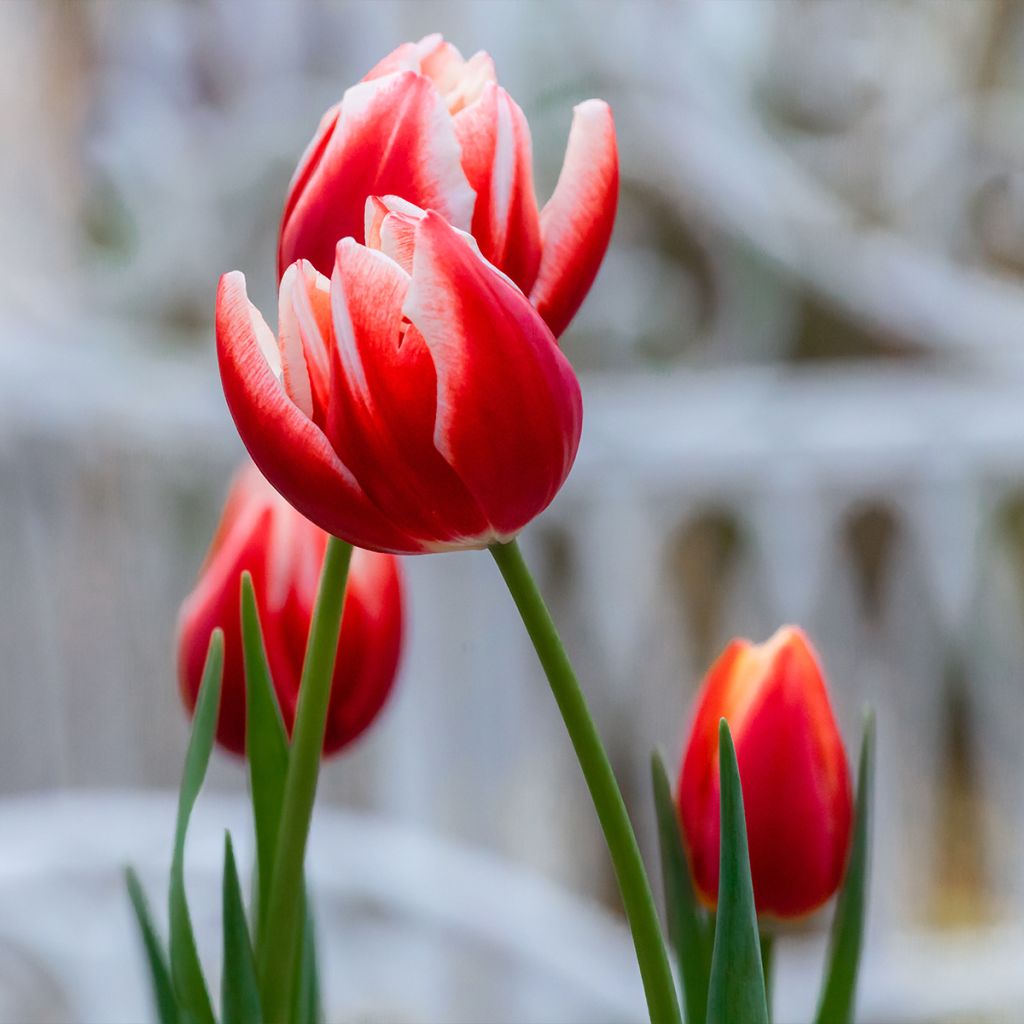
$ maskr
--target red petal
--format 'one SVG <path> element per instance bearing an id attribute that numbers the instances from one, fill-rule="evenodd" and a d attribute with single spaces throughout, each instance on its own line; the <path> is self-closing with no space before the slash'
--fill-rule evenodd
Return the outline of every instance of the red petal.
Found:
<path id="1" fill-rule="evenodd" d="M 377 716 L 392 690 L 400 656 L 403 627 L 402 584 L 398 559 L 393 556 L 357 549 L 353 553 L 346 596 L 324 744 L 325 756 L 336 752 L 360 735 Z"/>
<path id="2" fill-rule="evenodd" d="M 235 272 L 222 276 L 217 297 L 217 344 L 220 369 L 226 400 L 242 440 L 257 465 L 272 484 L 295 508 L 322 528 L 360 546 L 380 550 L 412 551 L 416 546 L 374 508 L 329 443 L 323 432 L 289 399 L 260 348 L 258 333 L 270 333 L 258 312 L 247 299 L 243 274 Z"/>
<path id="3" fill-rule="evenodd" d="M 852 818 L 852 795 L 845 753 L 817 661 L 799 630 L 782 631 L 773 661 L 765 670 L 768 680 L 737 741 L 737 759 L 742 778 L 755 898 L 759 911 L 783 918 L 801 917 L 825 903 L 840 886 L 848 853 Z"/>
<path id="4" fill-rule="evenodd" d="M 464 59 L 456 48 L 450 44 L 444 43 L 432 53 L 424 57 L 421 63 L 422 73 L 430 77 L 444 98 L 449 112 L 455 114 L 478 99 L 487 84 L 496 82 L 496 73 L 493 61 L 486 52 L 480 51 L 468 60 Z"/>
<path id="5" fill-rule="evenodd" d="M 282 367 L 282 379 L 286 392 L 299 408 L 319 426 L 323 426 L 329 393 L 331 323 L 330 319 L 329 280 L 321 275 L 306 261 L 299 261 L 289 267 L 282 278 L 279 293 L 279 345 Z"/>
<path id="6" fill-rule="evenodd" d="M 400 266 L 407 276 L 411 272 L 416 229 L 424 211 L 398 197 L 392 196 L 378 197 L 374 196 L 367 200 L 365 225 L 366 245 L 370 248 L 379 250 Z"/>
<path id="7" fill-rule="evenodd" d="M 317 162 L 289 199 L 282 225 L 279 255 L 279 273 L 298 258 L 308 259 L 322 274 L 331 275 L 337 241 L 348 236 L 363 241 L 365 201 L 371 195 L 396 194 L 424 208 L 436 210 L 456 225 L 469 229 L 475 197 L 461 168 L 459 144 L 443 99 L 427 77 L 408 71 L 357 84 L 345 93 L 335 127 Z"/>
<path id="8" fill-rule="evenodd" d="M 565 330 L 583 301 L 597 273 L 611 236 L 617 203 L 619 175 L 614 124 L 610 108 L 603 101 L 589 100 L 576 107 L 563 167 L 555 191 L 540 215 L 542 253 L 539 271 L 530 298 L 557 337 Z"/>
<path id="9" fill-rule="evenodd" d="M 702 898 L 712 906 L 717 902 L 719 860 L 718 785 L 718 725 L 721 717 L 727 717 L 735 734 L 739 707 L 737 683 L 744 681 L 737 667 L 751 648 L 747 641 L 733 640 L 708 671 L 696 711 L 682 767 L 678 789 L 678 801 L 690 856 L 690 864 L 696 886 Z"/>
<path id="10" fill-rule="evenodd" d="M 328 430 L 333 446 L 352 470 L 366 494 L 423 547 L 465 546 L 488 531 L 488 524 L 471 494 L 434 446 L 437 380 L 431 356 L 416 332 L 403 323 L 403 308 L 410 277 L 389 257 L 347 239 L 339 243 L 337 264 L 332 285 L 337 346 L 337 371 L 334 378 Z"/>
<path id="11" fill-rule="evenodd" d="M 213 543 L 203 565 L 196 586 L 183 603 L 178 619 L 177 635 L 179 684 L 184 702 L 190 713 L 195 707 L 211 634 L 217 626 L 225 631 L 225 658 L 220 711 L 217 728 L 217 741 L 227 749 L 241 756 L 245 746 L 245 687 L 239 609 L 241 572 L 246 568 L 260 576 L 265 562 L 265 533 L 272 511 L 270 502 L 253 502 L 236 480 L 232 488 Z"/>
<path id="12" fill-rule="evenodd" d="M 421 60 L 424 54 L 443 44 L 443 37 L 439 34 L 433 34 L 425 37 L 417 43 L 409 42 L 403 43 L 380 61 L 364 76 L 363 81 L 369 81 L 402 71 L 409 70 L 417 72 L 421 71 Z"/>
<path id="13" fill-rule="evenodd" d="M 455 46 L 445 41 L 441 35 L 436 33 L 424 37 L 416 43 L 409 42 L 402 44 L 383 59 L 363 78 L 364 82 L 397 72 L 409 70 L 421 73 L 430 79 L 444 98 L 450 112 L 454 113 L 471 103 L 478 97 L 486 82 L 497 80 L 493 61 L 486 52 L 480 51 L 466 61 Z"/>
<path id="14" fill-rule="evenodd" d="M 566 478 L 577 451 L 583 415 L 578 382 L 551 334 L 520 291 L 485 263 L 448 223 L 434 213 L 427 213 L 418 229 L 412 281 L 405 307 L 406 314 L 422 335 L 437 371 L 437 418 L 433 442 L 478 501 L 499 537 L 512 536 L 548 505 Z"/>
<path id="15" fill-rule="evenodd" d="M 470 185 L 477 195 L 471 229 L 485 258 L 507 274 L 527 294 L 536 278 L 541 255 L 540 224 L 535 198 L 532 167 L 532 145 L 528 123 L 522 111 L 504 89 L 491 83 L 486 85 L 480 99 L 454 116 L 456 133 L 462 149 L 462 165 Z"/>
<path id="16" fill-rule="evenodd" d="M 314 137 L 307 146 L 293 174 L 287 193 L 285 206 L 282 216 L 282 224 L 287 222 L 296 203 L 303 193 L 310 178 L 318 166 L 331 139 L 340 114 L 342 104 L 338 103 L 329 108 L 322 117 Z M 279 238 L 279 277 L 291 261 L 282 261 L 281 240 Z"/>
<path id="17" fill-rule="evenodd" d="M 193 590 L 183 604 L 179 617 L 178 664 L 182 692 L 187 708 L 194 709 L 210 635 L 219 626 L 225 633 L 225 668 L 217 735 L 219 744 L 242 755 L 245 742 L 245 703 L 244 660 L 239 611 L 240 577 L 243 570 L 250 572 L 269 665 L 285 727 L 291 733 L 311 616 L 327 539 L 326 534 L 288 505 L 249 461 L 234 477 L 216 537 Z M 373 721 L 393 686 L 402 638 L 402 580 L 395 556 L 357 549 L 352 556 L 324 745 L 325 756 L 337 751 L 354 739 Z"/>

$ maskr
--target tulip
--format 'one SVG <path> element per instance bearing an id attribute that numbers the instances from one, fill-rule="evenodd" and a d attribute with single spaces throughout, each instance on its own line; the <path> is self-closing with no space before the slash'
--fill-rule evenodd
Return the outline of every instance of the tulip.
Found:
<path id="1" fill-rule="evenodd" d="M 545 323 L 513 281 L 483 259 L 472 237 L 453 229 L 438 213 L 423 211 L 393 196 L 366 202 L 365 246 L 351 237 L 340 240 L 330 282 L 305 260 L 291 265 L 281 280 L 278 339 L 246 297 L 244 276 L 236 272 L 222 278 L 217 299 L 217 341 L 224 392 L 242 440 L 266 477 L 289 502 L 326 531 L 361 547 L 404 554 L 481 547 L 508 540 L 549 504 L 569 473 L 579 442 L 583 411 L 578 382 Z"/>
<path id="2" fill-rule="evenodd" d="M 716 906 L 719 874 L 719 809 L 718 724 L 721 718 L 728 720 L 734 740 L 742 786 L 754 895 L 758 912 L 781 919 L 799 917 L 819 907 L 835 893 L 842 880 L 851 840 L 852 800 L 850 776 L 844 746 L 835 721 L 818 659 L 805 634 L 796 627 L 784 627 L 763 645 L 735 639 L 710 669 L 702 690 L 680 774 L 677 799 L 694 882 L 701 897 L 709 906 Z"/>
<path id="3" fill-rule="evenodd" d="M 292 731 L 308 633 L 327 536 L 287 504 L 250 464 L 239 471 L 233 482 L 220 524 L 195 588 L 182 605 L 178 633 L 178 663 L 182 695 L 190 712 L 195 708 L 209 636 L 218 625 L 225 634 L 224 672 L 217 738 L 221 746 L 241 755 L 245 750 L 246 694 L 240 614 L 240 577 L 244 570 L 251 574 L 271 675 L 286 729 Z M 393 556 L 357 550 L 352 555 L 323 748 L 324 755 L 335 754 L 358 737 L 374 721 L 392 690 L 400 653 L 402 629 L 402 586 L 398 562 Z"/>
<path id="4" fill-rule="evenodd" d="M 347 236 L 364 242 L 363 206 L 368 196 L 392 194 L 440 214 L 454 226 L 473 233 L 485 258 L 508 275 L 531 300 L 557 337 L 567 327 L 594 280 L 611 235 L 618 192 L 618 161 L 612 112 L 604 101 L 589 100 L 576 107 L 562 170 L 553 194 L 540 212 L 534 192 L 530 128 L 521 109 L 497 82 L 492 58 L 481 51 L 467 61 L 439 35 L 429 35 L 417 43 L 405 43 L 380 62 L 324 116 L 293 177 L 283 213 L 278 256 L 280 276 L 299 258 L 309 260 L 320 273 L 331 274 L 337 240 Z"/>

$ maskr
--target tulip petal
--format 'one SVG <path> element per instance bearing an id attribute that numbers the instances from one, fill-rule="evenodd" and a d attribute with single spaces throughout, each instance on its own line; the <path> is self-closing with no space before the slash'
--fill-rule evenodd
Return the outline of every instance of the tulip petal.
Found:
<path id="1" fill-rule="evenodd" d="M 541 256 L 540 221 L 534 192 L 531 136 L 525 115 L 504 89 L 489 82 L 478 100 L 454 116 L 455 128 L 462 151 L 462 165 L 470 185 L 477 195 L 471 229 L 485 258 L 505 272 L 527 294 L 536 279 Z"/>
<path id="2" fill-rule="evenodd" d="M 417 70 L 431 79 L 442 94 L 457 86 L 467 62 L 457 47 L 443 39 L 440 34 L 432 34 L 422 38 L 416 45 L 419 66 Z"/>
<path id="3" fill-rule="evenodd" d="M 297 201 L 304 191 L 309 179 L 317 167 L 332 136 L 340 114 L 341 106 L 340 102 L 330 107 L 323 115 L 313 138 L 307 146 L 294 172 L 288 188 L 285 208 L 282 215 L 282 223 L 287 221 Z M 283 273 L 284 268 L 291 262 L 282 264 L 279 268 L 279 273 Z"/>
<path id="4" fill-rule="evenodd" d="M 493 60 L 485 51 L 479 51 L 467 61 L 454 45 L 445 41 L 441 34 L 435 33 L 424 37 L 416 43 L 403 43 L 379 62 L 362 80 L 368 81 L 401 71 L 412 71 L 420 73 L 430 79 L 443 97 L 450 113 L 454 114 L 476 100 L 487 82 L 494 82 L 497 78 Z"/>
<path id="5" fill-rule="evenodd" d="M 803 915 L 826 901 L 840 886 L 848 852 L 852 815 L 852 793 L 844 750 L 817 664 L 798 630 L 793 632 L 791 641 L 780 646 L 770 671 L 777 682 L 759 694 L 751 711 L 739 757 L 744 780 L 751 859 L 760 910 L 784 918 Z"/>
<path id="6" fill-rule="evenodd" d="M 418 43 L 408 42 L 403 43 L 382 59 L 364 76 L 363 81 L 369 81 L 405 70 L 420 72 L 422 58 L 443 45 L 443 36 L 437 32 L 424 37 Z"/>
<path id="7" fill-rule="evenodd" d="M 531 300 L 557 337 L 565 330 L 583 301 L 597 273 L 610 239 L 616 210 L 619 178 L 617 149 L 613 117 L 607 104 L 599 100 L 589 100 L 576 107 L 562 170 L 556 188 L 540 215 L 542 253 L 539 271 L 531 292 Z"/>
<path id="8" fill-rule="evenodd" d="M 268 524 L 272 511 L 269 503 L 252 502 L 242 491 L 248 484 L 233 488 L 216 536 L 202 568 L 196 587 L 183 603 L 177 620 L 179 683 L 184 702 L 190 710 L 194 709 L 206 654 L 207 641 L 214 629 L 219 627 L 225 630 L 225 673 L 228 680 L 241 677 L 239 602 L 239 579 L 243 569 L 263 566 L 263 550 L 257 539 Z M 245 750 L 244 717 L 244 693 L 230 685 L 222 689 L 217 739 L 227 749 L 239 754 Z"/>
<path id="9" fill-rule="evenodd" d="M 345 239 L 340 242 L 332 290 L 337 357 L 327 433 L 335 447 L 373 502 L 399 512 L 401 528 L 431 548 L 463 546 L 488 533 L 488 524 L 474 498 L 434 446 L 438 382 L 431 355 L 416 331 L 403 321 L 403 306 L 409 286 L 409 275 L 384 254 Z"/>
<path id="10" fill-rule="evenodd" d="M 306 261 L 298 261 L 287 269 L 281 281 L 279 296 L 279 345 L 282 370 L 282 379 L 286 392 L 306 415 L 322 426 L 327 402 L 329 383 L 329 361 L 327 341 L 330 337 L 329 282 Z"/>
<path id="11" fill-rule="evenodd" d="M 405 305 L 406 314 L 423 338 L 437 371 L 437 414 L 433 442 L 478 501 L 500 539 L 512 536 L 550 503 L 569 471 L 578 447 L 582 418 L 580 390 L 573 371 L 549 332 L 521 292 L 485 263 L 448 223 L 429 211 L 419 225 L 411 285 Z"/>
<path id="12" fill-rule="evenodd" d="M 367 199 L 365 225 L 366 245 L 373 249 L 378 249 L 399 265 L 406 275 L 411 274 L 417 224 L 424 214 L 421 209 L 396 196 L 374 197 Z"/>
<path id="13" fill-rule="evenodd" d="M 737 685 L 756 680 L 752 674 L 738 671 L 751 647 L 746 641 L 732 640 L 708 672 L 701 699 L 697 707 L 689 743 L 682 767 L 678 790 L 681 816 L 684 825 L 694 882 L 703 900 L 713 906 L 717 900 L 719 859 L 719 814 L 708 812 L 708 806 L 718 799 L 718 730 L 720 716 L 729 719 L 736 730 L 740 729 L 735 715 L 741 707 Z"/>
<path id="14" fill-rule="evenodd" d="M 411 274 L 418 225 L 425 215 L 424 210 L 396 196 L 370 197 L 367 202 L 365 228 L 368 247 L 379 249 L 400 265 L 407 274 Z M 511 278 L 484 257 L 475 236 L 454 227 L 455 233 L 468 245 L 476 257 L 487 267 L 488 271 L 502 278 L 516 290 L 521 290 Z"/>
<path id="15" fill-rule="evenodd" d="M 420 206 L 436 210 L 455 225 L 469 229 L 475 197 L 460 164 L 460 147 L 444 101 L 429 79 L 409 70 L 358 84 L 346 91 L 333 132 L 297 194 L 289 197 L 280 238 L 279 273 L 298 258 L 308 259 L 320 272 L 329 275 L 333 271 L 336 243 L 345 236 L 363 241 L 363 203 L 369 195 L 397 194 Z"/>
<path id="16" fill-rule="evenodd" d="M 421 71 L 431 79 L 444 98 L 449 112 L 454 115 L 477 100 L 488 83 L 494 83 L 497 79 L 495 67 L 492 59 L 485 51 L 480 51 L 466 61 L 455 47 L 448 43 L 444 43 L 421 60 Z"/>
<path id="17" fill-rule="evenodd" d="M 218 358 L 226 400 L 242 440 L 257 465 L 272 484 L 295 508 L 322 528 L 357 545 L 378 550 L 414 551 L 411 541 L 372 505 L 321 431 L 286 394 L 259 345 L 258 336 L 269 331 L 257 310 L 248 302 L 243 274 L 235 272 L 222 276 L 217 297 L 217 336 Z"/>

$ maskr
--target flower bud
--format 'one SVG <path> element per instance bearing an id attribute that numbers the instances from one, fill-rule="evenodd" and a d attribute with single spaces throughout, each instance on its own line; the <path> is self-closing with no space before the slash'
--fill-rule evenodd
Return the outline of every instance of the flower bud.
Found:
<path id="1" fill-rule="evenodd" d="M 217 740 L 222 746 L 240 755 L 245 749 L 246 693 L 240 611 L 240 578 L 245 570 L 251 574 L 267 658 L 287 733 L 292 730 L 308 633 L 328 536 L 287 504 L 250 463 L 236 475 L 216 534 L 194 590 L 183 603 L 178 625 L 178 661 L 181 692 L 190 713 L 195 707 L 210 635 L 219 626 L 225 634 L 224 672 Z M 337 753 L 369 727 L 383 706 L 395 681 L 402 637 L 402 582 L 396 557 L 357 549 L 352 554 L 324 743 L 324 755 Z"/>
<path id="2" fill-rule="evenodd" d="M 835 893 L 842 880 L 851 840 L 852 792 L 846 753 L 836 724 L 819 661 L 805 634 L 797 627 L 784 627 L 763 645 L 735 639 L 710 669 L 703 686 L 680 774 L 677 799 L 694 882 L 702 899 L 713 907 L 717 902 L 719 871 L 720 801 L 718 722 L 727 719 L 735 745 L 743 795 L 756 911 L 781 919 L 799 917 L 817 909 Z"/>

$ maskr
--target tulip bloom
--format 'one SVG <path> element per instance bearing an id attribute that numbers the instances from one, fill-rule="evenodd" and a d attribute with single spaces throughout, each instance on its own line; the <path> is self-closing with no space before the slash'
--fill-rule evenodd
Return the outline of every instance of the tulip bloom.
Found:
<path id="1" fill-rule="evenodd" d="M 218 625 L 225 634 L 224 672 L 217 740 L 234 753 L 244 754 L 246 698 L 240 612 L 240 578 L 243 570 L 251 573 L 269 667 L 284 722 L 290 735 L 293 725 L 307 638 L 327 536 L 287 504 L 250 464 L 239 471 L 233 482 L 220 524 L 194 590 L 185 601 L 178 620 L 178 658 L 180 685 L 185 703 L 192 712 L 197 698 L 210 634 Z M 351 562 L 323 750 L 325 755 L 334 754 L 358 737 L 377 716 L 392 689 L 399 659 L 402 631 L 402 584 L 397 560 L 391 556 L 355 549 Z"/>
<path id="2" fill-rule="evenodd" d="M 246 297 L 244 277 L 236 271 L 222 278 L 217 299 L 217 340 L 224 393 L 242 439 L 263 474 L 289 502 L 326 531 L 364 548 L 410 554 L 482 546 L 508 540 L 551 502 L 572 467 L 579 441 L 583 412 L 578 382 L 544 321 L 516 285 L 482 258 L 472 237 L 455 230 L 441 216 L 389 197 L 366 202 L 365 246 L 348 237 L 339 241 L 330 282 L 305 260 L 292 265 L 281 280 L 278 339 Z"/>
<path id="3" fill-rule="evenodd" d="M 781 918 L 799 917 L 816 909 L 834 894 L 842 881 L 851 840 L 852 796 L 848 763 L 816 655 L 802 630 L 787 626 L 761 646 L 735 639 L 712 667 L 704 683 L 680 775 L 677 798 L 694 881 L 702 898 L 712 907 L 717 903 L 720 827 L 719 812 L 718 721 L 724 717 L 732 730 L 742 786 L 755 902 L 758 912 Z"/>
<path id="4" fill-rule="evenodd" d="M 280 276 L 296 259 L 308 259 L 325 276 L 332 272 L 336 242 L 347 236 L 364 243 L 363 205 L 369 196 L 390 194 L 439 213 L 455 227 L 473 233 L 485 258 L 509 276 L 531 300 L 557 337 L 566 328 L 589 290 L 609 242 L 617 203 L 618 163 L 614 125 L 610 109 L 603 101 L 589 100 L 576 107 L 563 167 L 554 193 L 540 212 L 534 194 L 531 135 L 524 113 L 497 81 L 492 58 L 481 51 L 467 61 L 438 34 L 404 44 L 386 57 L 325 114 L 292 179 L 283 213 L 278 254 Z"/>

